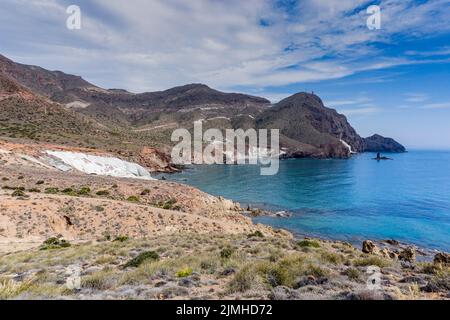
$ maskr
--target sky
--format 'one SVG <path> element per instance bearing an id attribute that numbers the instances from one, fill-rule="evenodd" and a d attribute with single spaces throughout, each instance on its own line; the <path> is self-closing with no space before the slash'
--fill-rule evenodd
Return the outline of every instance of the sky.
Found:
<path id="1" fill-rule="evenodd" d="M 377 133 L 394 138 L 410 149 L 450 149 L 450 0 L 383 0 L 377 1 L 355 0 L 130 0 L 69 0 L 3 0 L 0 9 L 0 53 L 18 62 L 79 75 L 92 83 L 105 88 L 122 88 L 134 92 L 155 91 L 189 83 L 202 83 L 227 92 L 240 92 L 266 97 L 274 103 L 294 93 L 304 91 L 317 93 L 327 105 L 346 115 L 354 128 L 364 137 Z M 70 15 L 66 12 L 68 5 L 78 5 L 81 10 L 81 29 L 71 30 L 65 26 Z M 380 28 L 371 30 L 366 24 L 371 15 L 366 10 L 371 4 L 380 7 Z"/>

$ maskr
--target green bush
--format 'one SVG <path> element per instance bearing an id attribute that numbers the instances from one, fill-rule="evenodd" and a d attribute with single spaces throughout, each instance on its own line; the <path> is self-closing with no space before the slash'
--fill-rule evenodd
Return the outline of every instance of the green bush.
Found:
<path id="1" fill-rule="evenodd" d="M 320 246 L 319 242 L 315 240 L 304 239 L 304 240 L 299 241 L 297 244 L 299 247 L 304 248 L 308 247 L 319 248 Z"/>
<path id="2" fill-rule="evenodd" d="M 386 267 L 390 265 L 390 262 L 385 259 L 375 256 L 369 256 L 371 257 L 367 257 L 359 258 L 353 261 L 353 265 L 357 267 L 362 266 L 377 266 L 381 268 L 382 268 Z"/>
<path id="3" fill-rule="evenodd" d="M 326 251 L 321 253 L 321 260 L 323 260 L 325 262 L 331 263 L 335 265 L 337 265 L 343 262 L 344 258 L 342 255 L 335 253 Z"/>
<path id="4" fill-rule="evenodd" d="M 120 235 L 122 236 L 118 236 L 112 241 L 115 242 L 124 242 L 130 239 L 128 238 L 130 237 L 126 236 Z"/>
<path id="5" fill-rule="evenodd" d="M 50 194 L 57 194 L 59 191 L 59 189 L 54 187 L 50 187 L 45 189 L 45 193 Z"/>
<path id="6" fill-rule="evenodd" d="M 220 255 L 222 259 L 229 259 L 231 257 L 235 250 L 233 248 L 227 247 L 229 248 L 225 248 L 221 250 Z"/>
<path id="7" fill-rule="evenodd" d="M 264 238 L 264 234 L 260 231 L 258 230 L 248 235 L 248 238 L 256 237 L 260 238 Z"/>
<path id="8" fill-rule="evenodd" d="M 96 195 L 101 196 L 109 196 L 110 194 L 111 193 L 107 190 L 100 190 L 96 192 Z"/>
<path id="9" fill-rule="evenodd" d="M 81 196 L 83 195 L 87 195 L 90 194 L 91 190 L 89 187 L 82 187 L 81 189 L 77 191 L 77 194 Z"/>
<path id="10" fill-rule="evenodd" d="M 63 193 L 67 195 L 75 195 L 75 193 L 73 189 L 71 188 L 66 188 L 62 190 L 62 194 Z"/>
<path id="11" fill-rule="evenodd" d="M 358 269 L 354 268 L 349 268 L 344 272 L 347 277 L 352 280 L 358 280 L 360 277 L 361 273 Z"/>
<path id="12" fill-rule="evenodd" d="M 187 268 L 182 269 L 180 270 L 176 273 L 177 277 L 181 278 L 191 276 L 193 272 L 192 268 L 187 267 Z"/>
<path id="13" fill-rule="evenodd" d="M 139 197 L 135 196 L 129 196 L 127 199 L 127 201 L 131 202 L 136 203 L 140 201 Z"/>
<path id="14" fill-rule="evenodd" d="M 149 252 L 144 252 L 140 254 L 126 263 L 123 267 L 123 268 L 134 267 L 138 267 L 143 263 L 146 261 L 158 261 L 160 257 L 159 257 L 158 253 L 157 253 L 153 251 L 147 251 Z"/>
<path id="15" fill-rule="evenodd" d="M 43 244 L 40 248 L 40 250 L 44 250 L 57 249 L 70 247 L 71 245 L 69 242 L 63 239 L 58 238 L 54 237 L 51 237 L 43 242 Z"/>

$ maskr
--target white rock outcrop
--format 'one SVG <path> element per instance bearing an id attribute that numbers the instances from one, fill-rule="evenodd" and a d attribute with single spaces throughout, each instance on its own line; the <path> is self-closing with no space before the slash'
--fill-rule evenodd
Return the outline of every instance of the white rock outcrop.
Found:
<path id="1" fill-rule="evenodd" d="M 75 169 L 84 173 L 126 178 L 136 178 L 150 180 L 155 180 L 145 168 L 135 163 L 128 162 L 118 158 L 105 156 L 100 156 L 74 152 L 62 151 L 53 151 L 47 150 L 46 153 L 51 158 L 47 160 L 56 168 L 63 171 L 67 171 L 71 168 Z"/>

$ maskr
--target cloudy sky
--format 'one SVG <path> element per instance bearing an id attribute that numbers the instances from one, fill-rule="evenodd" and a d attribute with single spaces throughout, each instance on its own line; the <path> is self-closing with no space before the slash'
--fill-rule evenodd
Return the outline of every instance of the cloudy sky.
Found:
<path id="1" fill-rule="evenodd" d="M 367 1 L 363 0 L 165 0 L 69 0 L 2 0 L 0 8 L 0 53 L 16 61 L 79 75 L 97 85 L 107 88 L 124 88 L 134 92 L 159 90 L 188 83 L 203 83 L 223 91 L 238 91 L 266 97 L 275 102 L 291 94 L 301 91 L 313 91 L 323 98 L 326 104 L 347 115 L 353 126 L 364 136 L 378 133 L 394 137 L 410 148 L 450 148 L 450 0 L 396 0 Z M 81 8 L 81 30 L 70 30 L 66 28 L 67 7 L 74 4 Z M 381 8 L 381 30 L 368 30 L 366 22 L 369 16 L 366 8 L 375 4 Z"/>

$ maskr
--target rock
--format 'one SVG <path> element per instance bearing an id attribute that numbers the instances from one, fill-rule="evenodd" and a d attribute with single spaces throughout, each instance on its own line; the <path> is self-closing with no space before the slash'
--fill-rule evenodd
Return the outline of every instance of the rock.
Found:
<path id="1" fill-rule="evenodd" d="M 385 248 L 381 250 L 380 249 L 380 254 L 384 257 L 395 260 L 399 259 L 398 258 L 398 254 L 386 248 Z"/>
<path id="2" fill-rule="evenodd" d="M 369 240 L 367 240 L 363 242 L 362 247 L 362 252 L 370 254 L 373 254 L 377 252 L 378 250 L 378 249 L 375 244 L 371 241 Z"/>
<path id="3" fill-rule="evenodd" d="M 197 282 L 190 278 L 184 278 L 179 280 L 178 285 L 184 287 L 193 287 L 197 285 Z"/>
<path id="4" fill-rule="evenodd" d="M 320 285 L 324 284 L 328 282 L 328 278 L 324 277 L 316 278 L 315 277 L 310 275 L 311 276 L 307 276 L 299 278 L 294 285 L 294 289 L 297 289 L 305 286 L 312 285 Z"/>
<path id="5" fill-rule="evenodd" d="M 394 246 L 398 246 L 399 244 L 400 243 L 396 240 L 392 239 L 387 239 L 389 240 L 385 240 L 386 243 Z"/>
<path id="6" fill-rule="evenodd" d="M 398 256 L 399 259 L 411 263 L 415 261 L 416 257 L 416 251 L 414 247 L 408 247 L 402 251 Z"/>
<path id="7" fill-rule="evenodd" d="M 225 269 L 219 274 L 222 276 L 229 276 L 237 272 L 236 271 L 233 267 L 229 267 Z"/>
<path id="8" fill-rule="evenodd" d="M 446 253 L 437 253 L 434 258 L 433 262 L 437 264 L 443 264 L 447 265 L 450 264 L 450 254 Z"/>
<path id="9" fill-rule="evenodd" d="M 364 150 L 366 152 L 405 152 L 406 148 L 392 138 L 386 138 L 380 135 L 376 134 L 372 136 L 364 139 L 363 138 Z"/>

